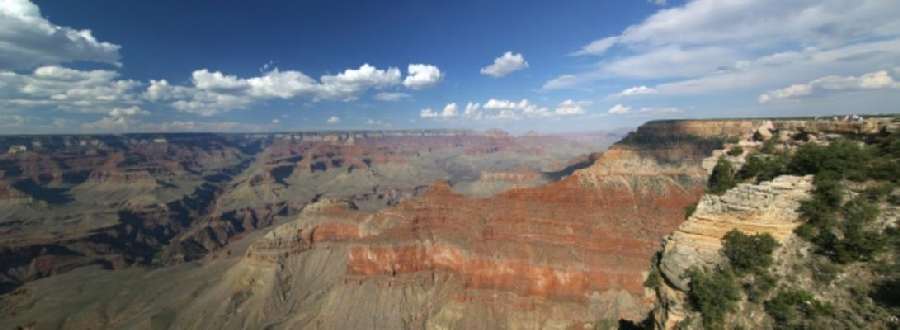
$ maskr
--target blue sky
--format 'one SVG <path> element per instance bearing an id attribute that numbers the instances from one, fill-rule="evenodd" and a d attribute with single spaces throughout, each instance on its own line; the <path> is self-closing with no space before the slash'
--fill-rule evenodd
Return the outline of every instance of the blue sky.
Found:
<path id="1" fill-rule="evenodd" d="M 779 116 L 898 112 L 900 89 L 900 2 L 876 0 L 773 1 L 768 0 L 620 1 L 531 1 L 268 1 L 263 4 L 245 1 L 54 1 L 0 0 L 0 133 L 68 133 L 174 131 L 272 131 L 324 129 L 501 128 L 511 131 L 587 131 L 633 126 L 650 119 L 755 116 Z"/>

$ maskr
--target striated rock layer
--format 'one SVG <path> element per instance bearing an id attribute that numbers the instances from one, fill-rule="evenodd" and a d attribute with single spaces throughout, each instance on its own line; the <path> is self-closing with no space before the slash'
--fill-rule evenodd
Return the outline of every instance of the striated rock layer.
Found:
<path id="1" fill-rule="evenodd" d="M 773 236 L 781 244 L 792 235 L 794 229 L 801 224 L 796 211 L 802 201 L 808 199 L 813 186 L 812 177 L 782 176 L 771 181 L 758 184 L 741 184 L 720 196 L 707 194 L 701 199 L 694 214 L 666 239 L 658 267 L 665 280 L 657 290 L 659 302 L 653 312 L 653 316 L 658 328 L 671 329 L 676 327 L 679 321 L 684 320 L 690 311 L 685 292 L 689 291 L 689 282 L 685 274 L 690 267 L 710 267 L 721 262 L 722 257 L 719 252 L 722 246 L 722 239 L 727 232 L 735 229 L 750 234 L 767 233 Z"/>
<path id="2" fill-rule="evenodd" d="M 712 152 L 711 145 L 688 142 L 654 146 L 621 144 L 604 153 L 595 163 L 561 180 L 540 187 L 514 189 L 486 198 L 468 198 L 453 191 L 446 183 L 433 184 L 425 194 L 374 213 L 360 212 L 345 204 L 324 200 L 306 207 L 297 220 L 280 226 L 252 245 L 241 262 L 231 269 L 220 283 L 180 315 L 176 323 L 188 328 L 260 328 L 264 327 L 344 329 L 351 328 L 444 328 L 467 329 L 521 328 L 583 328 L 601 320 L 642 319 L 654 301 L 642 286 L 651 258 L 662 238 L 682 223 L 684 207 L 695 202 L 702 193 L 706 176 L 701 162 Z M 199 320 L 194 315 L 210 316 Z"/>
<path id="3" fill-rule="evenodd" d="M 253 329 L 257 328 L 386 329 L 581 329 L 620 319 L 640 320 L 656 305 L 655 318 L 663 326 L 677 322 L 684 305 L 681 275 L 688 266 L 717 263 L 720 236 L 732 228 L 753 232 L 766 231 L 781 239 L 795 227 L 792 211 L 811 189 L 809 178 L 783 177 L 763 185 L 741 185 L 720 197 L 704 197 L 696 214 L 684 223 L 684 208 L 702 198 L 709 167 L 724 152 L 722 139 L 768 133 L 785 120 L 651 121 L 604 153 L 558 170 L 527 168 L 549 182 L 543 186 L 512 189 L 478 198 L 459 193 L 460 182 L 516 181 L 520 176 L 508 174 L 521 166 L 475 166 L 476 156 L 541 154 L 498 133 L 469 144 L 467 135 L 437 135 L 411 140 L 389 135 L 376 137 L 391 142 L 389 148 L 354 135 L 276 136 L 240 175 L 219 180 L 207 202 L 198 204 L 206 216 L 171 239 L 176 253 L 202 251 L 184 264 L 159 268 L 139 280 L 107 281 L 130 269 L 93 277 L 81 270 L 28 283 L 9 296 L 10 324 L 36 322 L 39 328 L 127 328 L 135 326 L 186 329 Z M 660 242 L 668 236 L 660 266 L 667 283 L 658 293 L 642 286 Z M 81 300 L 91 287 L 122 287 L 113 298 L 82 308 Z M 386 207 L 366 208 L 366 200 L 384 199 Z M 450 179 L 421 188 L 418 180 Z M 149 299 L 126 289 L 135 287 L 158 298 Z M 267 233 L 247 229 L 280 223 Z M 745 140 L 738 143 L 751 150 L 760 142 Z M 834 126 L 863 127 L 864 123 L 842 122 Z M 359 187 L 359 193 L 346 194 L 348 187 Z M 67 311 L 64 316 L 47 315 L 59 310 Z M 424 166 L 434 170 L 418 174 Z"/>

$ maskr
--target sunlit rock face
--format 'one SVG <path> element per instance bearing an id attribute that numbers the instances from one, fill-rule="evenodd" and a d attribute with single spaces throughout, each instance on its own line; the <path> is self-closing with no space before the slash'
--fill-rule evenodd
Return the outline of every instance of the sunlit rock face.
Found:
<path id="1" fill-rule="evenodd" d="M 595 159 L 592 164 L 558 181 L 537 187 L 512 189 L 486 198 L 467 197 L 454 191 L 445 181 L 434 184 L 424 194 L 375 213 L 357 211 L 341 202 L 322 201 L 309 207 L 293 222 L 280 226 L 252 245 L 241 263 L 230 271 L 228 282 L 212 292 L 240 292 L 241 307 L 234 317 L 217 321 L 216 326 L 233 328 L 248 324 L 263 326 L 262 320 L 280 319 L 286 327 L 359 328 L 582 328 L 602 320 L 643 319 L 655 299 L 642 286 L 651 259 L 662 239 L 684 220 L 684 208 L 701 197 L 707 173 L 701 166 L 716 144 L 679 141 L 661 144 L 619 144 Z M 196 313 L 223 313 L 199 305 Z M 235 301 L 236 297 L 218 296 L 209 300 L 223 299 Z M 293 311 L 275 306 L 294 305 Z M 327 265 L 320 259 L 327 255 Z"/>
<path id="2" fill-rule="evenodd" d="M 791 236 L 794 229 L 802 223 L 796 210 L 802 201 L 808 199 L 813 186 L 812 177 L 782 176 L 771 181 L 758 184 L 741 184 L 722 195 L 704 195 L 698 204 L 695 213 L 666 238 L 658 267 L 665 280 L 657 290 L 660 300 L 652 314 L 659 328 L 671 329 L 676 327 L 677 323 L 685 319 L 689 309 L 685 294 L 689 289 L 689 281 L 684 274 L 692 267 L 710 267 L 723 261 L 720 252 L 722 245 L 722 239 L 730 230 L 739 230 L 748 234 L 767 233 L 781 243 Z"/>
<path id="3" fill-rule="evenodd" d="M 547 182 L 544 172 L 555 172 L 576 156 L 604 149 L 617 137 L 610 135 L 594 144 L 580 143 L 574 137 L 552 136 L 517 137 L 506 134 L 445 130 L 254 134 L 133 134 L 98 136 L 63 135 L 43 136 L 0 136 L 0 149 L 10 150 L 0 156 L 0 242 L 0 291 L 1 295 L 25 283 L 91 265 L 117 269 L 133 265 L 169 265 L 200 260 L 252 232 L 292 218 L 309 203 L 323 197 L 348 200 L 361 210 L 374 211 L 423 193 L 434 180 L 449 180 L 465 193 L 487 196 L 520 184 L 532 185 Z M 480 173 L 515 173 L 520 170 L 531 177 L 506 177 L 493 181 L 488 174 L 483 185 L 476 185 Z"/>

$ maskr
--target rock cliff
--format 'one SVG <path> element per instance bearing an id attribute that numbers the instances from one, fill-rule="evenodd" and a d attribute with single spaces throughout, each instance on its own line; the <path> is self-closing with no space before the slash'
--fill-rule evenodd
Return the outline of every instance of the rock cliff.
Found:
<path id="1" fill-rule="evenodd" d="M 666 237 L 657 267 L 664 279 L 660 287 L 656 289 L 658 303 L 651 316 L 658 328 L 673 329 L 691 313 L 685 294 L 689 289 L 686 271 L 692 267 L 703 267 L 710 268 L 723 260 L 720 251 L 723 237 L 731 230 L 738 230 L 750 234 L 769 233 L 781 244 L 793 234 L 793 230 L 801 224 L 796 211 L 802 201 L 808 199 L 812 186 L 812 177 L 781 176 L 772 181 L 759 184 L 741 184 L 721 196 L 709 194 L 703 196 L 697 206 L 694 214 L 670 235 Z"/>

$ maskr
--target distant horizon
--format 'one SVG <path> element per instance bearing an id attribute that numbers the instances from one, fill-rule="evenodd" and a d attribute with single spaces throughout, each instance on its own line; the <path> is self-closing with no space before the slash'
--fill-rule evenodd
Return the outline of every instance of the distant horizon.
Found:
<path id="1" fill-rule="evenodd" d="M 647 120 L 635 126 L 625 126 L 607 129 L 562 131 L 543 131 L 539 130 L 517 131 L 511 131 L 500 127 L 478 129 L 430 127 L 418 128 L 369 128 L 347 129 L 332 128 L 319 130 L 309 129 L 271 131 L 144 131 L 99 133 L 68 132 L 21 134 L 0 132 L 0 137 L 33 136 L 106 136 L 129 135 L 148 135 L 157 134 L 162 135 L 195 134 L 255 135 L 259 134 L 266 135 L 308 133 L 357 133 L 380 132 L 399 132 L 432 131 L 487 133 L 493 130 L 499 130 L 514 137 L 521 137 L 526 136 L 530 133 L 537 133 L 545 136 L 564 135 L 570 135 L 625 132 L 632 131 L 643 125 L 652 122 L 703 121 L 756 120 L 799 120 L 817 118 L 826 120 L 835 117 L 841 118 L 848 115 L 855 115 L 866 118 L 893 117 L 900 117 L 900 113 L 847 113 L 822 116 L 768 116 L 689 118 L 663 118 Z"/>

